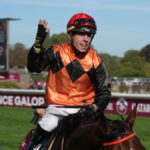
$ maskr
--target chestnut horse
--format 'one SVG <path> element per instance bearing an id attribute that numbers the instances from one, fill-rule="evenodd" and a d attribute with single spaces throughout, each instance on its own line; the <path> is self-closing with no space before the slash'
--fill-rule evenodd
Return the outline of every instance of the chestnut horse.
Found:
<path id="1" fill-rule="evenodd" d="M 115 120 L 109 119 L 102 113 L 98 112 L 94 115 L 88 118 L 82 118 L 80 114 L 72 115 L 69 116 L 64 119 L 60 122 L 60 124 L 55 132 L 54 136 L 48 139 L 52 139 L 50 140 L 45 140 L 46 142 L 45 146 L 42 147 L 44 148 L 39 148 L 39 150 L 145 150 L 144 146 L 142 144 L 136 134 L 133 130 L 133 127 L 136 116 L 136 108 L 130 112 L 126 119 L 121 119 Z M 20 150 L 27 150 L 27 146 L 30 138 L 31 138 L 31 132 L 30 132 L 21 145 Z"/>

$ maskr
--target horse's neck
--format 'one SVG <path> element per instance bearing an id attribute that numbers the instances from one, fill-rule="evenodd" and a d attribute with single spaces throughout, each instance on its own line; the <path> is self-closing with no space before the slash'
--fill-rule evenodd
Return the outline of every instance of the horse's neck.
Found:
<path id="1" fill-rule="evenodd" d="M 88 121 L 86 122 L 82 121 L 84 122 L 80 123 L 78 127 L 69 135 L 68 136 L 66 140 L 65 147 L 67 148 L 64 150 L 85 150 L 83 149 L 88 150 L 99 150 L 100 144 L 100 138 L 96 135 L 98 134 L 97 131 L 97 127 L 98 127 L 97 123 L 93 122 L 95 123 Z"/>
<path id="2" fill-rule="evenodd" d="M 104 118 L 105 120 L 104 114 L 100 113 L 96 113 L 95 115 L 87 119 L 77 118 L 77 120 L 72 121 L 72 118 L 70 118 L 71 120 L 71 123 L 70 120 L 66 120 L 70 122 L 66 123 L 68 122 L 65 122 L 65 126 L 67 130 L 66 131 L 65 150 L 84 150 L 99 150 L 101 145 L 101 131 L 103 131 L 104 133 L 105 124 Z M 104 128 L 100 128 L 102 125 Z"/>

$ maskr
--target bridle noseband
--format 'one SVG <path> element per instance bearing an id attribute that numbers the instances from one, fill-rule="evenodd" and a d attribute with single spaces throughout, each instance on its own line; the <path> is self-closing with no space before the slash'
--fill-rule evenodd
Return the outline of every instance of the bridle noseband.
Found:
<path id="1" fill-rule="evenodd" d="M 103 146 L 109 146 L 118 144 L 128 140 L 135 136 L 136 134 L 137 133 L 133 132 L 128 135 L 124 137 L 117 140 L 116 140 L 109 142 L 105 142 L 104 141 Z"/>

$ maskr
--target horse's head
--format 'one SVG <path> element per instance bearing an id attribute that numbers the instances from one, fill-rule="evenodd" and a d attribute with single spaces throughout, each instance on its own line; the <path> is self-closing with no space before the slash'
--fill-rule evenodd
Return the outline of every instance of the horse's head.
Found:
<path id="1" fill-rule="evenodd" d="M 103 133 L 103 140 L 102 138 L 103 144 L 105 150 L 140 150 L 145 150 L 144 146 L 141 143 L 139 139 L 136 135 L 136 134 L 133 130 L 134 123 L 136 118 L 136 106 L 129 114 L 127 117 L 127 119 L 117 120 L 112 120 L 105 118 L 104 122 L 105 121 L 106 127 L 103 126 L 104 123 L 99 125 L 102 125 L 103 127 L 104 129 L 100 131 Z M 100 128 L 101 130 L 102 128 L 102 127 Z"/>

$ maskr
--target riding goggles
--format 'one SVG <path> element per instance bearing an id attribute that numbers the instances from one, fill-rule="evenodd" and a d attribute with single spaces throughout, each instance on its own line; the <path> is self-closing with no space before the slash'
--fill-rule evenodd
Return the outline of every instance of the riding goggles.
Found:
<path id="1" fill-rule="evenodd" d="M 91 26 L 92 27 L 96 29 L 96 25 L 95 21 L 87 18 L 83 18 L 81 19 L 77 19 L 74 23 L 75 26 L 79 26 L 86 25 L 86 24 Z"/>
<path id="2" fill-rule="evenodd" d="M 80 27 L 75 29 L 71 30 L 73 31 L 78 32 L 88 33 L 95 34 L 96 32 L 96 30 L 90 27 Z"/>

